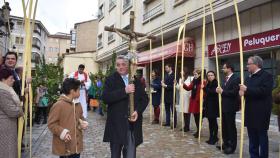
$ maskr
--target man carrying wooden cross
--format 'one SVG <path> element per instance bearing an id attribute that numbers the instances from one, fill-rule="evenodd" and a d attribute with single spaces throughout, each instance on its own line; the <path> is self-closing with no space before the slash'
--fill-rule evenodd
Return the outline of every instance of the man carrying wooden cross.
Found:
<path id="1" fill-rule="evenodd" d="M 136 158 L 136 147 L 143 142 L 142 125 L 142 114 L 147 106 L 149 101 L 147 96 L 142 85 L 138 79 L 134 77 L 136 73 L 137 63 L 137 47 L 138 37 L 142 37 L 142 39 L 149 36 L 144 34 L 138 33 L 133 31 L 134 21 L 134 13 L 133 10 L 130 14 L 130 26 L 131 30 L 127 31 L 119 29 L 112 27 L 105 27 L 105 31 L 116 32 L 122 37 L 129 41 L 129 50 L 126 56 L 121 55 L 117 57 L 116 62 L 116 66 L 117 72 L 111 75 L 106 79 L 102 96 L 103 101 L 108 105 L 108 112 L 104 135 L 104 142 L 110 142 L 111 154 L 111 158 L 120 158 L 122 152 L 124 158 Z"/>

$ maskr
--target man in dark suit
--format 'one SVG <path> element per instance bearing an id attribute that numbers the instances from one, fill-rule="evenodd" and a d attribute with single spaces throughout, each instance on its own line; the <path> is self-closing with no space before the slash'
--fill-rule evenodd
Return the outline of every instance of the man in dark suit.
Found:
<path id="1" fill-rule="evenodd" d="M 245 85 L 240 85 L 240 90 L 239 92 L 241 96 L 245 96 L 245 125 L 247 128 L 249 140 L 249 150 L 251 158 L 268 158 L 268 153 L 269 149 L 268 142 L 268 136 L 267 132 L 269 128 L 270 120 L 272 105 L 272 97 L 273 79 L 272 75 L 262 69 L 263 65 L 263 60 L 258 56 L 253 56 L 248 59 L 247 68 L 250 76 L 246 78 Z"/>
<path id="2" fill-rule="evenodd" d="M 173 99 L 174 85 L 174 81 L 175 77 L 170 64 L 167 64 L 165 67 L 166 74 L 165 77 L 164 82 L 163 80 L 161 84 L 165 89 L 165 93 L 164 97 L 166 116 L 166 124 L 165 122 L 164 126 L 170 126 L 170 116 L 172 111 L 173 113 Z M 176 128 L 177 122 L 177 116 L 175 107 L 174 106 L 175 111 L 174 112 L 174 128 Z M 171 128 L 173 128 L 172 126 Z"/>
<path id="3" fill-rule="evenodd" d="M 222 96 L 222 129 L 223 145 L 223 149 L 225 154 L 231 154 L 235 151 L 237 143 L 237 132 L 235 119 L 236 117 L 236 113 L 239 109 L 239 94 L 238 96 L 239 89 L 240 79 L 237 75 L 233 73 L 234 71 L 234 66 L 230 63 L 225 63 L 223 66 L 223 71 L 225 75 L 225 79 L 223 84 L 222 87 L 217 87 L 216 92 L 221 94 Z"/>
<path id="4" fill-rule="evenodd" d="M 110 142 L 111 154 L 111 158 L 120 158 L 122 152 L 124 158 L 136 158 L 136 147 L 143 142 L 142 125 L 142 114 L 148 104 L 148 98 L 141 83 L 137 77 L 133 84 L 128 82 L 128 66 L 129 66 L 127 58 L 124 56 L 118 56 L 116 60 L 116 66 L 117 72 L 114 73 L 106 79 L 102 96 L 103 101 L 108 105 L 108 112 L 104 134 L 104 142 Z M 134 97 L 135 111 L 129 119 L 129 94 L 134 92 Z"/>

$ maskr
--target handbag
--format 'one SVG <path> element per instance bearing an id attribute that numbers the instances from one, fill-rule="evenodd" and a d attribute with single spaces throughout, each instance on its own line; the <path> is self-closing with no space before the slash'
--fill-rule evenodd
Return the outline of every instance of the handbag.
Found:
<path id="1" fill-rule="evenodd" d="M 39 107 L 48 107 L 48 105 L 49 101 L 47 97 L 45 97 L 45 96 L 40 99 Z"/>
<path id="2" fill-rule="evenodd" d="M 90 107 L 99 107 L 99 101 L 96 99 L 90 99 L 90 104 L 89 102 Z"/>

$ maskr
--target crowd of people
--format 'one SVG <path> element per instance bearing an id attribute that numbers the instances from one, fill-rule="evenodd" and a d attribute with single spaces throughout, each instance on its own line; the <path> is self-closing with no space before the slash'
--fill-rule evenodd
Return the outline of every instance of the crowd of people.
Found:
<path id="1" fill-rule="evenodd" d="M 170 64 L 165 65 L 165 77 L 161 78 L 158 70 L 152 70 L 152 80 L 150 83 L 152 95 L 152 102 L 154 109 L 154 117 L 153 124 L 159 124 L 160 120 L 161 106 L 162 102 L 164 103 L 165 113 L 165 127 L 177 128 L 177 110 L 183 113 L 184 119 L 184 125 L 181 130 L 185 132 L 190 132 L 190 128 L 191 116 L 193 116 L 196 127 L 193 136 L 197 139 L 200 126 L 199 119 L 201 114 L 208 119 L 209 129 L 209 139 L 205 142 L 211 145 L 216 145 L 219 139 L 218 133 L 219 127 L 217 121 L 219 114 L 219 95 L 221 96 L 222 118 L 222 134 L 223 146 L 215 146 L 227 155 L 235 152 L 237 144 L 236 114 L 241 108 L 241 97 L 245 96 L 245 123 L 247 130 L 249 141 L 249 153 L 252 158 L 262 157 L 264 158 L 268 157 L 268 133 L 272 104 L 273 76 L 263 69 L 263 60 L 258 56 L 250 56 L 247 62 L 247 69 L 250 74 L 242 85 L 239 76 L 235 72 L 234 66 L 228 62 L 223 64 L 222 71 L 224 74 L 224 79 L 220 86 L 216 77 L 216 72 L 209 70 L 207 73 L 200 69 L 195 69 L 191 75 L 186 67 L 178 78 L 175 78 L 173 66 Z M 95 78 L 93 82 L 90 79 L 88 74 L 84 71 L 85 65 L 79 65 L 78 70 L 70 74 L 69 77 L 64 79 L 61 90 L 62 94 L 55 104 L 53 104 L 48 115 L 48 110 L 49 102 L 47 96 L 48 90 L 46 85 L 42 84 L 37 87 L 36 91 L 35 104 L 37 108 L 36 113 L 35 122 L 39 125 L 43 117 L 43 124 L 48 123 L 48 127 L 53 134 L 53 153 L 61 157 L 79 158 L 83 148 L 83 130 L 87 129 L 88 125 L 87 118 L 88 120 L 89 100 L 94 99 L 102 100 L 107 106 L 107 117 L 104 134 L 104 142 L 110 142 L 111 158 L 120 158 L 123 153 L 123 157 L 132 158 L 136 157 L 136 149 L 143 141 L 142 123 L 143 117 L 142 115 L 148 105 L 149 99 L 145 90 L 143 76 L 135 78 L 134 82 L 130 82 L 128 77 L 129 61 L 125 56 L 119 55 L 116 60 L 116 72 L 106 78 L 104 85 L 101 78 Z M 23 115 L 24 110 L 20 103 L 23 98 L 20 91 L 24 88 L 25 93 L 29 93 L 27 89 L 21 85 L 21 80 L 22 68 L 16 68 L 17 54 L 13 52 L 7 52 L 0 69 L 0 122 L 1 126 L 0 139 L 0 146 L 1 154 L 5 157 L 17 157 L 17 118 Z M 129 113 L 129 95 L 134 92 L 134 111 Z M 164 100 L 161 101 L 162 88 L 164 91 Z M 99 114 L 103 115 L 102 107 L 99 106 Z M 203 113 L 201 113 L 200 105 L 202 101 L 203 107 Z M 26 83 L 29 84 L 32 79 L 27 79 Z M 200 99 L 201 92 L 203 92 L 203 100 Z M 205 78 L 201 79 L 203 73 L 205 73 Z M 172 122 L 171 114 L 175 117 Z M 176 104 L 181 106 L 176 109 Z M 176 95 L 173 94 L 176 89 Z"/>
<path id="2" fill-rule="evenodd" d="M 151 83 L 151 87 L 157 90 L 153 93 L 154 119 L 153 123 L 159 123 L 158 118 L 160 109 L 158 109 L 161 98 L 161 88 L 163 87 L 165 91 L 164 96 L 164 102 L 166 114 L 165 122 L 164 126 L 176 127 L 177 123 L 176 107 L 173 108 L 174 85 L 176 85 L 177 92 L 176 95 L 176 104 L 179 105 L 179 110 L 184 113 L 184 125 L 181 130 L 185 132 L 190 131 L 190 116 L 193 115 L 196 127 L 196 130 L 193 134 L 195 138 L 198 138 L 198 132 L 200 124 L 199 119 L 200 115 L 202 115 L 208 119 L 209 129 L 209 139 L 205 142 L 212 146 L 218 143 L 218 127 L 217 118 L 220 117 L 219 112 L 219 95 L 221 95 L 222 119 L 222 138 L 223 142 L 222 146 L 216 146 L 220 151 L 222 147 L 222 152 L 227 155 L 235 153 L 237 142 L 236 113 L 241 109 L 241 96 L 245 96 L 245 124 L 247 128 L 249 140 L 249 153 L 252 158 L 259 157 L 268 157 L 268 137 L 267 132 L 269 127 L 272 104 L 272 97 L 273 79 L 272 75 L 267 72 L 263 69 L 263 60 L 258 56 L 250 56 L 247 63 L 247 68 L 250 75 L 246 78 L 244 86 L 242 85 L 239 76 L 235 72 L 234 66 L 229 62 L 223 63 L 222 72 L 225 74 L 220 87 L 216 78 L 216 73 L 210 70 L 206 73 L 199 69 L 195 69 L 193 72 L 193 77 L 188 73 L 187 68 L 185 68 L 179 79 L 175 79 L 172 69 L 173 67 L 169 64 L 165 65 L 165 77 L 161 82 L 161 87 L 159 83 L 160 78 L 157 74 L 157 70 L 153 70 L 153 80 Z M 200 96 L 201 88 L 203 91 L 203 112 L 200 114 Z M 174 125 L 171 126 L 170 120 L 171 111 L 173 113 L 174 108 Z M 206 78 L 201 80 L 201 73 L 205 73 Z"/>

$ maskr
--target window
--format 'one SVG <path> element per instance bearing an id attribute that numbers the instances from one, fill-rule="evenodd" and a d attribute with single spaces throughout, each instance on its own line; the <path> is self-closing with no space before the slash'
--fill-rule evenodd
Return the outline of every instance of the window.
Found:
<path id="1" fill-rule="evenodd" d="M 162 3 L 157 4 L 155 7 L 154 7 L 146 11 L 143 15 L 143 23 L 145 23 L 151 20 L 152 19 L 153 19 L 160 15 L 164 13 L 164 7 Z"/>
<path id="2" fill-rule="evenodd" d="M 123 13 L 130 9 L 132 6 L 132 0 L 123 0 Z"/>
<path id="3" fill-rule="evenodd" d="M 17 44 L 21 44 L 22 45 L 24 41 L 24 38 L 22 37 L 16 37 L 15 42 Z"/>
<path id="4" fill-rule="evenodd" d="M 116 0 L 110 0 L 109 3 L 109 11 L 111 11 L 116 5 Z"/>
<path id="5" fill-rule="evenodd" d="M 70 48 L 71 47 L 75 47 L 76 45 L 76 31 L 75 30 L 71 30 L 70 34 L 71 34 Z"/>
<path id="6" fill-rule="evenodd" d="M 53 52 L 53 48 L 51 47 L 49 47 L 49 52 Z"/>
<path id="7" fill-rule="evenodd" d="M 115 41 L 115 33 L 113 32 L 108 32 L 108 44 L 109 44 Z M 112 27 L 114 27 L 114 25 L 109 26 Z"/>
<path id="8" fill-rule="evenodd" d="M 103 4 L 99 6 L 98 15 L 98 19 L 101 20 L 104 16 L 104 4 Z"/>
<path id="9" fill-rule="evenodd" d="M 102 34 L 102 32 L 99 36 L 98 34 L 97 45 L 98 49 L 102 48 L 103 46 L 102 39 L 103 41 L 102 37 L 103 39 Z"/>
<path id="10" fill-rule="evenodd" d="M 22 26 L 23 22 L 22 24 L 22 21 L 17 21 L 17 25 L 20 26 Z"/>

